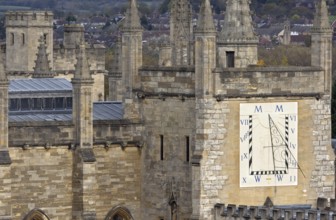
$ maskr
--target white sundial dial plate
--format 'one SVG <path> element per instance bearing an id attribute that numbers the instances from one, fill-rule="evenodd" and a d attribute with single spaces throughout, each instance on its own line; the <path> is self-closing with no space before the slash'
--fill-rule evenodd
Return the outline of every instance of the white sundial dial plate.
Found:
<path id="1" fill-rule="evenodd" d="M 277 103 L 244 103 L 240 104 L 240 135 L 239 139 L 240 145 L 240 153 L 239 157 L 240 165 L 240 187 L 276 186 L 284 186 L 297 185 L 298 177 L 298 111 L 297 102 L 281 102 Z"/>

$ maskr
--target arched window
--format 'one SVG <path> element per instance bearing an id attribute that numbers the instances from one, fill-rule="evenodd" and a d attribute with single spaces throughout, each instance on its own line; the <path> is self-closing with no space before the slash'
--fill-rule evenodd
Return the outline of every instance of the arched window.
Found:
<path id="1" fill-rule="evenodd" d="M 38 209 L 35 209 L 31 211 L 27 214 L 23 220 L 50 220 L 46 214 L 42 211 Z"/>
<path id="2" fill-rule="evenodd" d="M 107 214 L 105 220 L 134 220 L 130 212 L 127 208 L 119 206 L 118 206 L 114 208 Z"/>

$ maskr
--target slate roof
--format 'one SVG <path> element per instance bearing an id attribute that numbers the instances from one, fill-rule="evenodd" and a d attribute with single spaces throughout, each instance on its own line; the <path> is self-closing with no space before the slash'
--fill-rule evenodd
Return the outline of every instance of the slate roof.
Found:
<path id="1" fill-rule="evenodd" d="M 9 111 L 9 122 L 32 122 L 53 121 L 72 121 L 72 110 L 52 110 L 50 111 Z M 123 118 L 123 107 L 121 102 L 94 102 L 93 105 L 93 121 L 114 120 L 119 120 Z"/>
<path id="2" fill-rule="evenodd" d="M 34 97 L 30 94 L 36 93 L 43 94 L 60 93 L 64 94 L 64 93 L 72 95 L 72 84 L 68 80 L 60 78 L 37 78 L 33 79 L 20 79 L 10 80 L 9 89 L 9 98 L 14 97 L 18 94 L 22 94 Z M 30 122 L 53 121 L 72 121 L 72 113 L 71 109 L 68 110 L 40 110 L 18 111 L 9 111 L 9 122 Z M 121 102 L 93 102 L 93 121 L 114 120 L 118 120 L 123 119 L 123 106 Z"/>
<path id="3" fill-rule="evenodd" d="M 71 92 L 72 90 L 72 84 L 68 80 L 60 78 L 37 78 L 35 79 L 20 79 L 10 80 L 9 89 L 9 94 L 14 93 L 26 93 L 45 92 Z"/>

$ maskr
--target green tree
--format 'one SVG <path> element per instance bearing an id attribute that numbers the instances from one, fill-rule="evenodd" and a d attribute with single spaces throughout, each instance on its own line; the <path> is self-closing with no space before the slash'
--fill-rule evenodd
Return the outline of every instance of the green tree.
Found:
<path id="1" fill-rule="evenodd" d="M 76 22 L 77 19 L 76 18 L 73 14 L 70 13 L 66 18 L 66 20 L 68 23 L 69 24 L 75 22 Z"/>

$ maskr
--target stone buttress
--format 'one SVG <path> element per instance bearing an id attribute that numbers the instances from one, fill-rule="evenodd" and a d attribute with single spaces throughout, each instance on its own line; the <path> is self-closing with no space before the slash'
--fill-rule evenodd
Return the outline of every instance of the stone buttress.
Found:
<path id="1" fill-rule="evenodd" d="M 121 53 L 121 40 L 118 36 L 118 39 L 115 46 L 113 56 L 114 57 L 112 65 L 111 70 L 108 75 L 109 85 L 109 93 L 108 100 L 113 101 L 121 101 L 123 97 L 122 79 L 122 75 L 121 70 L 122 70 Z"/>
<path id="2" fill-rule="evenodd" d="M 201 206 L 200 201 L 201 187 L 202 183 L 200 182 L 202 174 L 200 167 L 200 161 L 202 154 L 208 143 L 208 135 L 210 130 L 206 129 L 209 123 L 207 115 L 211 109 L 208 108 L 213 100 L 214 85 L 213 80 L 214 80 L 212 71 L 216 66 L 216 31 L 213 20 L 211 8 L 209 0 L 203 0 L 201 5 L 197 27 L 196 27 L 194 32 L 195 36 L 195 76 L 196 110 L 196 135 L 195 139 L 196 143 L 196 148 L 193 155 L 192 162 L 192 173 L 193 177 L 192 184 L 192 206 L 193 210 L 191 218 L 197 220 L 200 216 L 200 210 Z"/>
<path id="3" fill-rule="evenodd" d="M 130 119 L 139 117 L 138 104 L 133 102 L 133 90 L 140 87 L 140 81 L 139 77 L 138 70 L 142 65 L 142 37 L 143 29 L 141 25 L 137 7 L 137 0 L 129 0 L 129 6 L 126 12 L 125 19 L 121 30 L 122 32 L 122 44 L 121 48 L 122 66 L 122 81 L 124 88 L 123 87 L 124 114 L 124 118 Z"/>
<path id="4" fill-rule="evenodd" d="M 77 57 L 76 71 L 73 80 L 72 78 L 73 90 L 73 121 L 75 128 L 75 133 L 76 147 L 73 154 L 74 161 L 73 164 L 73 219 L 82 219 L 87 220 L 96 219 L 96 192 L 97 188 L 96 171 L 96 159 L 93 150 L 93 115 L 92 90 L 93 80 L 89 71 L 89 66 L 86 55 L 85 48 L 85 43 L 80 43 L 79 50 Z"/>
<path id="5" fill-rule="evenodd" d="M 12 183 L 11 176 L 11 165 L 12 161 L 9 154 L 8 143 L 8 89 L 9 83 L 5 71 L 3 61 L 3 55 L 0 51 L 0 183 L 1 187 L 0 192 L 0 219 L 11 219 L 12 212 L 11 201 L 11 181 Z"/>
<path id="6" fill-rule="evenodd" d="M 325 0 L 318 0 L 316 6 L 316 11 L 313 26 L 311 32 L 311 65 L 314 67 L 318 67 L 322 68 L 322 76 L 324 79 L 324 93 L 321 94 L 321 99 L 317 100 L 318 106 L 313 109 L 317 112 L 314 116 L 314 124 L 316 128 L 314 136 L 314 152 L 316 156 L 315 161 L 315 169 L 313 172 L 311 180 L 311 186 L 315 188 L 318 196 L 329 198 L 334 195 L 332 194 L 334 186 L 334 176 L 332 175 L 334 171 L 330 165 L 333 163 L 333 159 L 328 156 L 327 152 L 331 150 L 330 142 L 331 138 L 331 97 L 332 75 L 332 34 L 333 32 L 329 20 L 327 5 Z"/>

